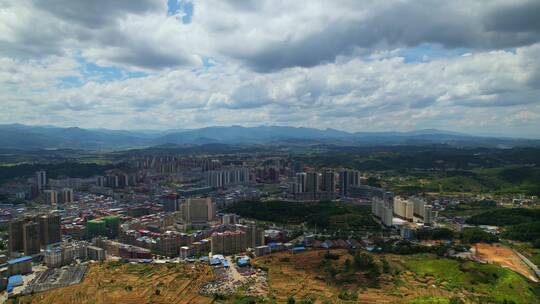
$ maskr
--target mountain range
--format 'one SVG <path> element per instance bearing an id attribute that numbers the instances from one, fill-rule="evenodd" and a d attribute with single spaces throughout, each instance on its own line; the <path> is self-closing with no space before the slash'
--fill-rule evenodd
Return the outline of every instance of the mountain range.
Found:
<path id="1" fill-rule="evenodd" d="M 274 126 L 245 127 L 239 126 L 217 126 L 194 129 L 170 130 L 162 131 L 91 129 L 84 129 L 76 127 L 65 128 L 50 126 L 31 126 L 19 124 L 5 124 L 0 126 L 0 148 L 28 150 L 33 149 L 61 149 L 104 150 L 115 150 L 166 145 L 238 144 L 249 145 L 298 145 L 321 144 L 346 145 L 410 145 L 443 144 L 458 146 L 479 146 L 502 147 L 525 146 L 540 146 L 540 140 L 473 136 L 461 133 L 431 129 L 406 132 L 349 132 L 332 129 L 321 129 L 300 127 Z"/>

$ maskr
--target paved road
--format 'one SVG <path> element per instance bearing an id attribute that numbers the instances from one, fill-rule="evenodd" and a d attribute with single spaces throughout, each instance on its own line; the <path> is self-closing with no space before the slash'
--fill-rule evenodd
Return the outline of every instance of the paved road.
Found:
<path id="1" fill-rule="evenodd" d="M 229 264 L 229 270 L 231 274 L 234 281 L 243 281 L 244 279 L 244 277 L 239 273 L 233 260 L 231 256 L 226 257 L 226 258 Z"/>
<path id="2" fill-rule="evenodd" d="M 1 293 L 0 294 L 0 303 L 6 303 L 8 299 L 8 295 L 6 291 L 5 291 Z"/>
<path id="3" fill-rule="evenodd" d="M 514 249 L 512 249 L 528 267 L 532 269 L 538 279 L 540 279 L 540 269 L 531 261 L 526 257 Z"/>

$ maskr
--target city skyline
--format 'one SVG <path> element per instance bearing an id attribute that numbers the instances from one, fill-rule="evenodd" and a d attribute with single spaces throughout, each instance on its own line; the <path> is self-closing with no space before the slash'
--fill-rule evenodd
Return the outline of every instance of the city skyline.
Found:
<path id="1" fill-rule="evenodd" d="M 540 303 L 540 0 L 391 0 L 385 1 L 365 0 L 0 0 L 0 299 L 1 303 L 305 303 Z"/>
<path id="2" fill-rule="evenodd" d="M 69 127 L 123 129 L 178 129 L 236 125 L 248 126 L 275 125 L 356 131 L 406 131 L 426 129 L 440 129 L 479 135 L 537 138 L 540 127 L 539 75 L 540 59 L 539 3 L 535 1 L 455 1 L 444 3 L 421 1 L 388 1 L 384 3 L 313 1 L 309 3 L 254 1 L 116 1 L 55 1 L 50 5 L 37 1 L 2 1 L 4 9 L 0 13 L 0 98 L 3 110 L 0 114 L 0 123 L 15 123 Z"/>

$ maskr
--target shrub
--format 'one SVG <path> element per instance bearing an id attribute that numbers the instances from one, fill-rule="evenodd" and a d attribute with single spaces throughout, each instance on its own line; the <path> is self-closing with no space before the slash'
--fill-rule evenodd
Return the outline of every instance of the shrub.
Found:
<path id="1" fill-rule="evenodd" d="M 498 237 L 479 228 L 465 228 L 462 234 L 462 238 L 463 242 L 468 243 L 475 243 L 484 242 L 489 243 L 498 242 Z"/>
<path id="2" fill-rule="evenodd" d="M 329 251 L 327 251 L 324 255 L 324 259 L 327 259 L 338 260 L 340 256 L 338 254 L 332 253 Z"/>

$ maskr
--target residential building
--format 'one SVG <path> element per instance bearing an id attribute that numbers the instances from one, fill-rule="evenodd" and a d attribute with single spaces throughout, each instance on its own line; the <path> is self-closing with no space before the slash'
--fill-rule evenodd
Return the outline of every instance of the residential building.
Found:
<path id="1" fill-rule="evenodd" d="M 322 174 L 322 191 L 334 193 L 336 191 L 335 178 L 335 174 L 333 171 L 325 170 Z"/>
<path id="2" fill-rule="evenodd" d="M 36 184 L 39 192 L 43 191 L 45 188 L 47 184 L 47 176 L 46 171 L 42 170 L 36 172 Z"/>
<path id="3" fill-rule="evenodd" d="M 40 230 L 40 243 L 43 248 L 49 245 L 61 242 L 62 237 L 61 226 L 61 216 L 57 214 L 48 214 L 46 215 L 42 215 L 38 217 L 39 226 Z"/>
<path id="4" fill-rule="evenodd" d="M 9 256 L 13 256 L 14 253 L 21 252 L 24 250 L 23 234 L 23 226 L 28 220 L 24 218 L 18 218 L 20 219 L 15 219 L 9 222 L 8 227 L 8 242 Z"/>
<path id="5" fill-rule="evenodd" d="M 239 230 L 234 231 L 214 232 L 211 237 L 211 250 L 212 254 L 221 254 L 228 255 L 240 253 L 246 251 L 246 232 Z"/>
<path id="6" fill-rule="evenodd" d="M 189 224 L 205 224 L 211 221 L 214 221 L 216 217 L 216 209 L 214 203 L 210 197 L 204 198 L 189 198 L 181 204 L 181 216 L 184 221 Z"/>
<path id="7" fill-rule="evenodd" d="M 61 194 L 62 203 L 71 203 L 75 200 L 74 199 L 73 189 L 69 188 L 63 188 Z"/>
<path id="8" fill-rule="evenodd" d="M 431 225 L 433 222 L 433 207 L 430 205 L 425 205 L 424 208 L 424 215 L 423 220 L 424 224 L 429 225 Z"/>
<path id="9" fill-rule="evenodd" d="M 395 197 L 394 200 L 394 214 L 398 217 L 404 219 L 408 221 L 413 221 L 414 204 L 411 201 L 403 199 L 399 197 Z"/>
<path id="10" fill-rule="evenodd" d="M 246 247 L 250 248 L 254 248 L 263 245 L 265 245 L 265 242 L 264 229 L 260 227 L 253 223 L 252 223 L 245 226 L 246 238 Z"/>
<path id="11" fill-rule="evenodd" d="M 44 191 L 46 203 L 52 206 L 57 205 L 58 203 L 58 192 L 54 190 L 46 190 Z"/>
<path id="12" fill-rule="evenodd" d="M 29 256 L 36 254 L 40 252 L 40 234 L 39 223 L 32 221 L 23 224 L 23 246 L 24 254 Z"/>

